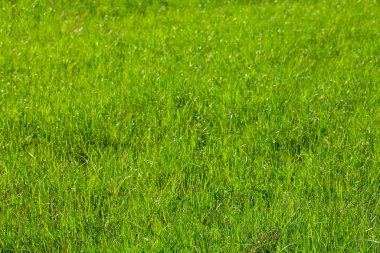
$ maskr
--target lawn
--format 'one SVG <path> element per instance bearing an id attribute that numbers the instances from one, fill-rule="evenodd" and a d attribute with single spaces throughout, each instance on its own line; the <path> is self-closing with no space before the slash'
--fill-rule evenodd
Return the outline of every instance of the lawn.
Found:
<path id="1" fill-rule="evenodd" d="M 15 0 L 0 2 L 0 252 L 343 252 L 380 252 L 380 5 L 378 0 L 311 1 L 219 0 L 93 0 L 54 1 Z"/>

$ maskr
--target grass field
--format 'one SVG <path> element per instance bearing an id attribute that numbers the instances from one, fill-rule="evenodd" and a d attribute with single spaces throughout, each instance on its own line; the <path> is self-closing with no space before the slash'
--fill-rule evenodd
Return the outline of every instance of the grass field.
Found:
<path id="1" fill-rule="evenodd" d="M 301 252 L 380 252 L 380 2 L 375 0 L 226 1 L 197 0 L 171 1 L 114 0 L 52 1 L 13 0 L 0 2 L 0 252 Z"/>

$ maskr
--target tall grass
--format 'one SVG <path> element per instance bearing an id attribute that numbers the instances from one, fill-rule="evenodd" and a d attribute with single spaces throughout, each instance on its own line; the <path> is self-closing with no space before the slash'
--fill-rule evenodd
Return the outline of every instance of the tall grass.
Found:
<path id="1" fill-rule="evenodd" d="M 376 1 L 142 1 L 138 0 L 76 1 L 43 1 L 0 1 L 0 251 L 63 252 L 171 252 L 175 251 L 216 252 L 380 252 L 379 200 L 380 178 L 380 90 L 380 4 Z"/>

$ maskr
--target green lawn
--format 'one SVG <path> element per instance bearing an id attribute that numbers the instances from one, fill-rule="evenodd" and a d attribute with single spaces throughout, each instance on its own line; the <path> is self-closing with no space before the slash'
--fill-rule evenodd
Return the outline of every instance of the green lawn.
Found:
<path id="1" fill-rule="evenodd" d="M 102 0 L 64 1 L 0 0 L 0 252 L 352 252 L 380 252 L 380 3 L 376 0 L 267 1 L 263 0 Z"/>

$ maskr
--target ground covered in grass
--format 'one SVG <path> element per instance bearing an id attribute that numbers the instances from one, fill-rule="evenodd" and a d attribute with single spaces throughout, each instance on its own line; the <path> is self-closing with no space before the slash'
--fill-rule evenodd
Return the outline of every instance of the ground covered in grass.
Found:
<path id="1" fill-rule="evenodd" d="M 96 1 L 49 1 L 16 0 L 0 2 L 0 252 L 32 251 L 121 252 L 191 251 L 198 252 L 342 252 L 380 252 L 380 247 L 380 4 L 377 0 L 315 1 L 205 1 L 162 1 L 118 0 Z"/>

